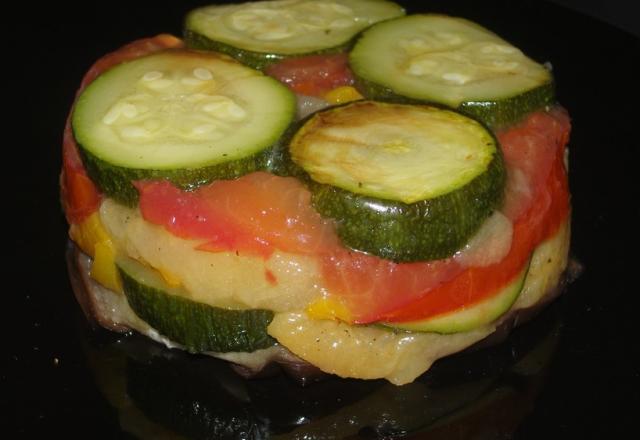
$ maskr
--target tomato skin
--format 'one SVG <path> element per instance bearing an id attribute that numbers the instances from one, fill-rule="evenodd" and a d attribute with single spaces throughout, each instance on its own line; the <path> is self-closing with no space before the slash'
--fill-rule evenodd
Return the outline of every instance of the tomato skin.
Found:
<path id="1" fill-rule="evenodd" d="M 303 95 L 321 97 L 332 89 L 353 84 L 354 79 L 348 65 L 348 56 L 344 54 L 337 54 L 333 55 L 313 55 L 295 58 L 290 58 L 266 67 L 266 73 L 283 83 L 296 93 Z"/>
<path id="2" fill-rule="evenodd" d="M 102 198 L 98 189 L 88 176 L 85 169 L 78 151 L 78 146 L 74 138 L 71 126 L 71 116 L 72 110 L 66 121 L 63 137 L 63 149 L 62 172 L 60 178 L 62 204 L 64 209 L 67 220 L 70 224 L 79 224 L 99 208 Z M 114 65 L 158 51 L 170 48 L 183 46 L 182 41 L 168 34 L 161 34 L 155 37 L 138 40 L 104 56 L 94 63 L 85 75 L 76 94 L 76 98 L 100 74 Z"/>

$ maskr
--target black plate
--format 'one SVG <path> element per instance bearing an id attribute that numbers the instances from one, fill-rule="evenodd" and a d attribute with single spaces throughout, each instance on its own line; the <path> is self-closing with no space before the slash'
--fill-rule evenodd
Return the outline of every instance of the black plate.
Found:
<path id="1" fill-rule="evenodd" d="M 27 5 L 5 15 L 11 32 L 5 32 L 4 89 L 6 122 L 2 173 L 5 178 L 6 260 L 3 318 L 5 326 L 0 382 L 4 438 L 27 438 L 61 434 L 71 438 L 123 438 L 145 425 L 158 438 L 170 431 L 207 439 L 206 430 L 225 426 L 233 431 L 288 433 L 298 425 L 365 438 L 421 430 L 410 438 L 609 438 L 635 431 L 635 407 L 640 406 L 637 323 L 640 290 L 636 278 L 638 228 L 640 224 L 638 94 L 639 39 L 598 21 L 543 2 L 474 1 L 448 1 L 409 4 L 410 12 L 435 11 L 468 17 L 499 33 L 537 60 L 552 62 L 557 81 L 559 101 L 570 110 L 573 120 L 570 179 L 574 209 L 572 253 L 584 264 L 585 272 L 541 318 L 519 330 L 504 344 L 484 352 L 448 359 L 413 385 L 399 388 L 380 382 L 330 380 L 322 385 L 301 389 L 283 377 L 246 383 L 231 374 L 222 363 L 172 353 L 133 337 L 119 341 L 111 335 L 88 330 L 70 289 L 65 264 L 66 226 L 58 203 L 57 184 L 62 126 L 80 78 L 95 58 L 133 39 L 164 32 L 179 33 L 182 16 L 198 2 L 122 2 L 86 3 L 71 7 Z M 311 423 L 324 418 L 326 428 Z"/>

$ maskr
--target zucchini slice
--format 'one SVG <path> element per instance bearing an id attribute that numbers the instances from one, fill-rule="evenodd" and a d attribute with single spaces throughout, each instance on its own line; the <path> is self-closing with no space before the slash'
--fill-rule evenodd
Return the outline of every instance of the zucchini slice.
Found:
<path id="1" fill-rule="evenodd" d="M 310 117 L 293 136 L 289 144 L 290 160 L 310 183 L 313 205 L 322 215 L 336 220 L 337 232 L 344 244 L 354 249 L 396 261 L 419 261 L 449 257 L 467 241 L 502 200 L 505 182 L 505 173 L 501 151 L 495 138 L 481 123 L 453 111 L 433 106 L 400 104 L 369 101 L 356 101 L 349 104 L 319 112 Z"/>
<path id="2" fill-rule="evenodd" d="M 275 345 L 275 340 L 267 334 L 266 329 L 273 318 L 273 312 L 266 310 L 229 310 L 195 302 L 189 299 L 187 294 L 182 288 L 168 286 L 156 271 L 130 258 L 119 258 L 116 264 L 122 279 L 124 291 L 130 306 L 139 317 L 167 338 L 182 345 L 191 352 L 250 352 Z"/>
<path id="3" fill-rule="evenodd" d="M 481 26 L 464 19 L 434 14 L 406 16 L 375 25 L 363 32 L 350 54 L 350 64 L 362 93 L 369 98 L 399 100 L 412 99 L 443 104 L 475 117 L 492 127 L 499 127 L 515 122 L 530 112 L 550 104 L 555 101 L 552 75 L 548 69 L 525 56 L 520 50 Z"/>
<path id="4" fill-rule="evenodd" d="M 225 56 L 184 50 L 168 50 L 118 65 L 98 77 L 79 97 L 72 118 L 72 126 L 90 176 L 103 192 L 128 205 L 134 205 L 138 194 L 130 182 L 142 179 L 167 178 L 179 186 L 189 189 L 216 179 L 233 178 L 264 167 L 271 149 L 295 117 L 295 96 L 282 84 Z"/>
<path id="5" fill-rule="evenodd" d="M 530 264 L 528 262 L 520 273 L 513 280 L 502 287 L 492 296 L 477 303 L 452 312 L 446 313 L 422 320 L 409 322 L 390 322 L 383 325 L 399 329 L 418 332 L 432 332 L 446 334 L 471 331 L 494 321 L 508 311 L 515 302 L 523 288 Z"/>
<path id="6" fill-rule="evenodd" d="M 261 69 L 269 64 L 288 57 L 313 54 L 342 52 L 348 48 L 354 36 L 363 29 L 376 22 L 404 15 L 404 9 L 395 3 L 384 0 L 337 0 L 325 1 L 303 0 L 279 0 L 227 5 L 212 5 L 196 9 L 188 14 L 185 23 L 185 41 L 189 47 L 226 53 L 248 65 Z"/>

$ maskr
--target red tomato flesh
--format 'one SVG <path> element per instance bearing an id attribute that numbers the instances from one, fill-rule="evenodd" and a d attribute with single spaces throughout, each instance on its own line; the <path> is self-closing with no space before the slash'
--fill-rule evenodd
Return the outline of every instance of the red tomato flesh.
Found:
<path id="1" fill-rule="evenodd" d="M 234 180 L 220 180 L 191 192 L 181 191 L 166 181 L 143 181 L 136 184 L 140 194 L 140 209 L 145 220 L 162 225 L 175 235 L 184 238 L 205 240 L 199 249 L 213 251 L 233 251 L 268 257 L 276 249 L 299 254 L 313 255 L 326 253 L 337 247 L 339 243 L 331 222 L 323 219 L 311 206 L 309 191 L 297 179 L 280 177 L 264 172 L 255 172 Z"/>
<path id="2" fill-rule="evenodd" d="M 266 67 L 266 73 L 283 83 L 296 93 L 309 96 L 321 97 L 326 93 L 334 88 L 353 84 L 354 79 L 348 66 L 348 56 L 344 53 L 334 55 L 316 55 L 288 59 Z"/>

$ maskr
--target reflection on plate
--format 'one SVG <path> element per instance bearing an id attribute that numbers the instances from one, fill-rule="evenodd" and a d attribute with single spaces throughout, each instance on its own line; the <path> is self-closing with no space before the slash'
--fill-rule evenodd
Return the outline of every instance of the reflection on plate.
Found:
<path id="1" fill-rule="evenodd" d="M 117 412 L 121 429 L 143 439 L 171 438 L 210 439 L 215 438 L 246 439 L 418 438 L 427 435 L 429 439 L 470 438 L 504 438 L 513 433 L 530 410 L 543 382 L 557 344 L 561 326 L 555 307 L 550 307 L 532 322 L 517 330 L 502 344 L 473 352 L 459 354 L 437 362 L 431 370 L 413 383 L 399 387 L 383 381 L 348 380 L 330 377 L 303 387 L 282 374 L 269 378 L 246 380 L 235 374 L 225 362 L 204 356 L 196 356 L 165 348 L 138 335 L 115 338 L 114 334 L 83 325 L 82 338 L 89 364 L 100 390 Z"/>

